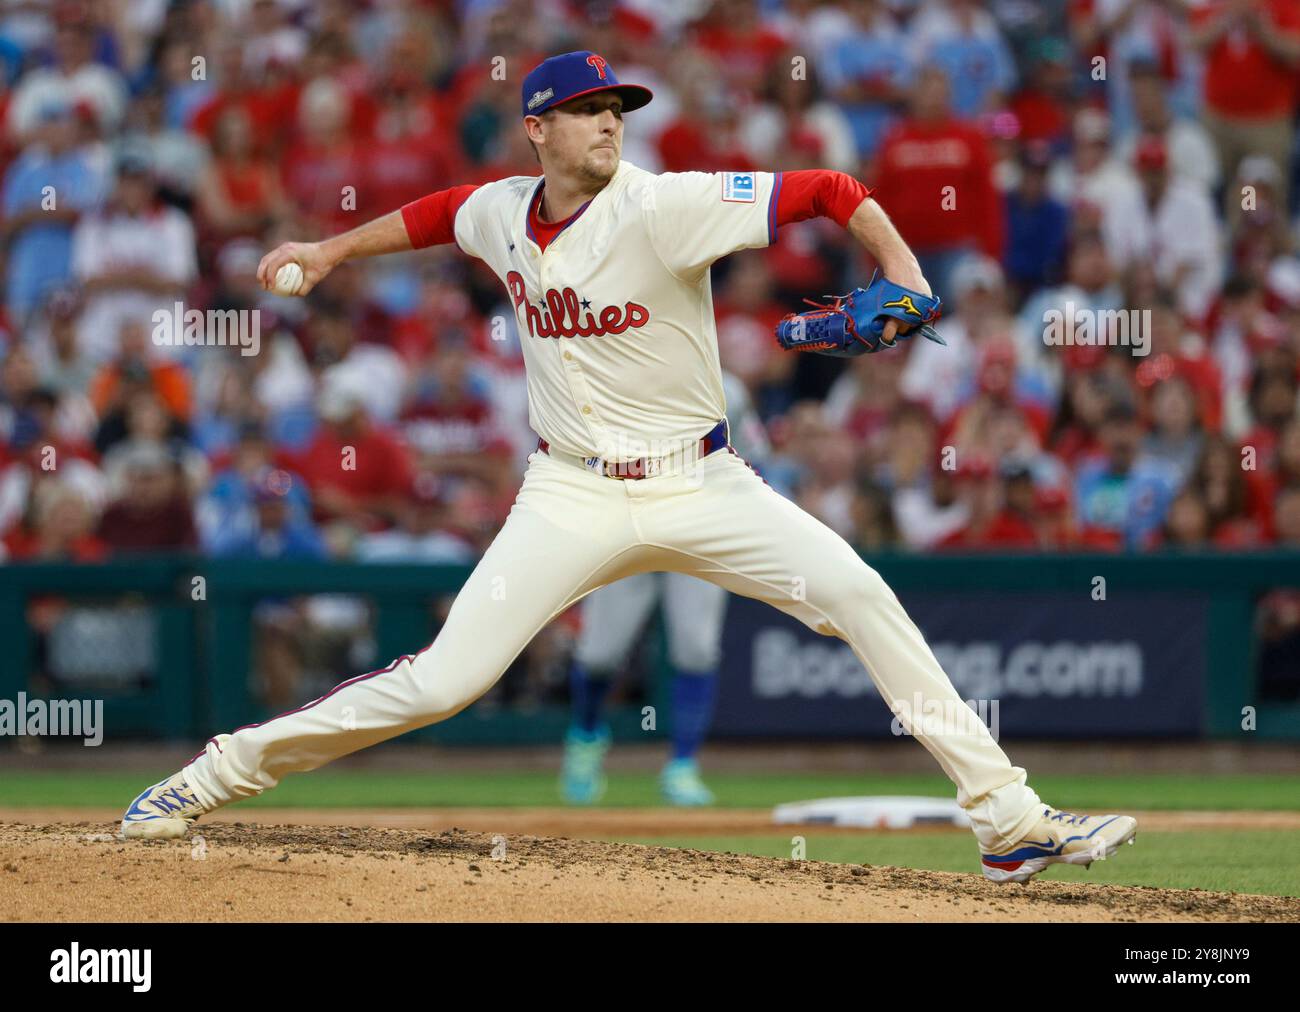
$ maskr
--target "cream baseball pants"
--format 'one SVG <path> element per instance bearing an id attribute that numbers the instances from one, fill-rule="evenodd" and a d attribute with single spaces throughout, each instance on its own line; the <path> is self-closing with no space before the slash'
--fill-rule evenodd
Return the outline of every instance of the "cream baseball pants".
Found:
<path id="1" fill-rule="evenodd" d="M 183 772 L 200 802 L 209 809 L 271 789 L 288 773 L 313 770 L 339 757 L 457 714 L 490 688 L 540 629 L 584 596 L 607 583 L 641 572 L 666 571 L 694 575 L 733 592 L 767 602 L 819 632 L 846 640 L 906 729 L 934 756 L 953 783 L 983 850 L 993 853 L 1022 838 L 1041 812 L 1040 800 L 978 719 L 910 721 L 912 712 L 972 715 L 892 591 L 840 536 L 767 485 L 735 452 L 725 447 L 676 472 L 635 480 L 611 479 L 537 451 L 530 456 L 525 478 L 505 524 L 457 596 L 434 643 L 380 670 L 355 677 L 297 710 L 211 740 Z"/>

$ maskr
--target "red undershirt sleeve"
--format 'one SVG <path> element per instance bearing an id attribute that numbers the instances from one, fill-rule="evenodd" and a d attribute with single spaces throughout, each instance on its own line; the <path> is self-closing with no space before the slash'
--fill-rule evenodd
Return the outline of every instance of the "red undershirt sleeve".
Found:
<path id="1" fill-rule="evenodd" d="M 788 171 L 783 173 L 776 214 L 778 226 L 815 217 L 828 217 L 844 228 L 853 213 L 865 198 L 874 192 L 852 176 L 838 171 L 820 169 Z"/>
<path id="2" fill-rule="evenodd" d="M 464 185 L 435 192 L 404 205 L 401 212 L 407 232 L 413 247 L 417 249 L 439 244 L 455 242 L 455 219 L 457 211 L 479 186 L 473 185 Z"/>

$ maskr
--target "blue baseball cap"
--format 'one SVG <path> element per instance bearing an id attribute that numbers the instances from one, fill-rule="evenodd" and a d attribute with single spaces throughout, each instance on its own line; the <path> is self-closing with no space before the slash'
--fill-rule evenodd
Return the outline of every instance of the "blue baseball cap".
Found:
<path id="1" fill-rule="evenodd" d="M 620 84 L 604 58 L 589 51 L 577 51 L 547 58 L 525 77 L 522 87 L 522 116 L 539 115 L 551 108 L 580 96 L 602 91 L 613 90 L 619 92 L 623 100 L 623 111 L 627 112 L 644 106 L 652 100 L 651 90 L 638 85 Z"/>

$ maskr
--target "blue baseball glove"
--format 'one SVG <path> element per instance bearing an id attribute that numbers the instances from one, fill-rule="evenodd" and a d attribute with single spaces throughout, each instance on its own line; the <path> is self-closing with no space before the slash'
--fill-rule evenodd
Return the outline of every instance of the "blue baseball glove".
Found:
<path id="1" fill-rule="evenodd" d="M 777 342 L 786 350 L 812 351 L 837 357 L 854 357 L 894 346 L 901 340 L 918 333 L 930 340 L 947 345 L 932 325 L 940 317 L 941 299 L 905 288 L 888 280 L 877 270 L 867 288 L 857 288 L 844 296 L 827 296 L 832 302 L 826 306 L 804 299 L 816 310 L 787 314 L 776 327 Z M 884 340 L 883 333 L 886 322 L 891 317 L 899 322 L 899 331 L 891 343 Z"/>

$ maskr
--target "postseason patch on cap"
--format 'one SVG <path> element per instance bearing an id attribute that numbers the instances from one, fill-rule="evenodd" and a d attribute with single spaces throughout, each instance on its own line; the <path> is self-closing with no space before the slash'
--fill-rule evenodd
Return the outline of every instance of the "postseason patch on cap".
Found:
<path id="1" fill-rule="evenodd" d="M 723 182 L 722 201 L 727 202 L 739 202 L 754 203 L 756 198 L 755 176 L 751 173 L 726 172 L 722 174 Z"/>
<path id="2" fill-rule="evenodd" d="M 527 104 L 528 109 L 534 109 L 554 96 L 554 91 L 552 87 L 545 90 L 535 92 L 529 100 Z"/>

